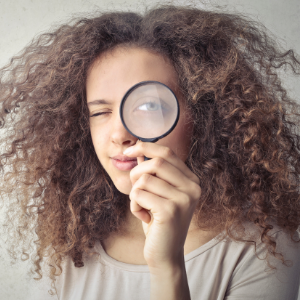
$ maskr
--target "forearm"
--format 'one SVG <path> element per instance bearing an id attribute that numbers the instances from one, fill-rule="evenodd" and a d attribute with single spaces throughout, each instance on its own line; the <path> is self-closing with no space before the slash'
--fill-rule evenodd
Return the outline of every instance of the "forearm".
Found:
<path id="1" fill-rule="evenodd" d="M 174 264 L 170 266 L 165 266 L 161 269 L 151 270 L 150 268 L 151 276 L 151 295 L 150 300 L 191 300 L 190 293 L 187 278 L 187 276 L 185 268 L 184 259 L 180 263 Z"/>

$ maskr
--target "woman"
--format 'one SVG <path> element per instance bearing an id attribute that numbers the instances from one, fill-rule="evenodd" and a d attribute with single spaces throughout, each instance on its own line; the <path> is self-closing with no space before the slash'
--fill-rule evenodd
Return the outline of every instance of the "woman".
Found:
<path id="1" fill-rule="evenodd" d="M 31 252 L 28 235 L 35 230 L 36 255 L 33 259 L 36 273 L 42 276 L 42 261 L 46 265 L 59 299 L 296 299 L 299 285 L 299 197 L 299 136 L 297 132 L 299 106 L 288 96 L 276 74 L 276 69 L 283 65 L 290 64 L 295 74 L 299 74 L 299 62 L 292 51 L 282 52 L 268 36 L 252 22 L 236 15 L 216 13 L 186 7 L 160 6 L 146 12 L 144 16 L 133 13 L 108 13 L 62 26 L 52 33 L 42 35 L 8 66 L 2 69 L 1 93 L 2 125 L 8 134 L 1 141 L 7 143 L 1 154 L 1 166 L 5 176 L 0 190 L 11 199 L 8 223 L 12 219 L 16 239 L 24 243 L 22 249 L 25 254 Z M 119 108 L 122 97 L 136 83 L 153 79 L 168 86 L 177 96 L 180 106 L 180 118 L 174 130 L 156 143 L 140 142 L 125 129 L 120 119 Z M 144 155 L 152 159 L 145 162 Z"/>

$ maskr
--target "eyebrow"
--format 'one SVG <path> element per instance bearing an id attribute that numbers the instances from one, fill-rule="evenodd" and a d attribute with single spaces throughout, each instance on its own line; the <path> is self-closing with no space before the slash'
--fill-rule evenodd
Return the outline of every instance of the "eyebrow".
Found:
<path id="1" fill-rule="evenodd" d="M 111 104 L 111 102 L 101 99 L 97 100 L 95 100 L 87 103 L 89 107 L 90 106 L 94 105 L 107 104 Z"/>

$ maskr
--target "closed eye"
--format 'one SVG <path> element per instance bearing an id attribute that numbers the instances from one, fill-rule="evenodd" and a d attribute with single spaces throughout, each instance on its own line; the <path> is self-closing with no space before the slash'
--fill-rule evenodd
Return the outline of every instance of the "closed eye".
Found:
<path id="1" fill-rule="evenodd" d="M 90 116 L 91 117 L 95 117 L 101 115 L 103 115 L 111 112 L 98 112 L 100 113 L 96 113 Z"/>

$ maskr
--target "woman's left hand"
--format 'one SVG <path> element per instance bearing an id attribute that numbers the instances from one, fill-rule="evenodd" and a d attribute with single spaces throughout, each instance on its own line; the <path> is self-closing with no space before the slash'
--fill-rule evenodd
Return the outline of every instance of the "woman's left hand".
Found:
<path id="1" fill-rule="evenodd" d="M 171 149 L 167 147 L 153 143 L 139 142 L 135 145 L 130 147 L 132 151 L 124 154 L 130 157 L 138 157 L 138 165 L 131 170 L 130 177 L 132 184 L 132 189 L 129 195 L 131 201 L 130 206 L 131 212 L 142 221 L 142 225 L 146 238 L 144 250 L 144 257 L 148 264 L 149 268 L 161 268 L 164 266 L 170 266 L 177 263 L 184 256 L 184 245 L 196 205 L 200 197 L 201 193 L 200 183 L 199 179 Z M 142 162 L 143 155 L 153 159 Z"/>

